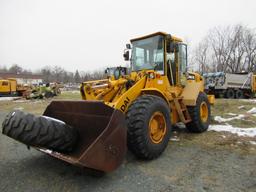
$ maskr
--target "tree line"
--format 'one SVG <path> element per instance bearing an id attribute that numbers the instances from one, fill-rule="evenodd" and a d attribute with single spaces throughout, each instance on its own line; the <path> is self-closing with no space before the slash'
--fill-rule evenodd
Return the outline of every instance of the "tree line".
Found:
<path id="1" fill-rule="evenodd" d="M 249 72 L 256 72 L 256 30 L 243 25 L 237 24 L 237 25 L 221 27 L 215 27 L 209 30 L 208 34 L 202 39 L 193 51 L 192 56 L 191 62 L 193 65 L 197 64 L 200 73 L 211 72 L 220 72 L 220 71 L 232 73 Z"/>
<path id="2" fill-rule="evenodd" d="M 0 73 L 4 73 L 23 74 L 29 74 L 27 75 L 37 74 L 42 75 L 43 80 L 45 83 L 52 82 L 73 83 L 80 83 L 84 81 L 100 79 L 106 78 L 106 76 L 104 72 L 104 70 L 100 70 L 92 72 L 79 71 L 77 70 L 74 72 L 70 72 L 59 66 L 53 66 L 55 67 L 47 66 L 46 66 L 39 70 L 33 73 L 29 70 L 23 68 L 17 64 L 14 64 L 8 68 L 6 67 L 0 67 Z"/>

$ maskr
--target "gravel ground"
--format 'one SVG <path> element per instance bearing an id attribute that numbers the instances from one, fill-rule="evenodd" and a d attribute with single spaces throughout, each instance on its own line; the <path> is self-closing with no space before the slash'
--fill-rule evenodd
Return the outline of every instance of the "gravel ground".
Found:
<path id="1" fill-rule="evenodd" d="M 256 155 L 238 150 L 231 150 L 224 147 L 210 148 L 205 145 L 187 143 L 182 141 L 170 141 L 169 145 L 161 157 L 155 160 L 146 162 L 137 160 L 132 154 L 128 153 L 124 162 L 121 167 L 114 172 L 99 176 L 93 176 L 91 171 L 78 168 L 48 156 L 34 149 L 27 150 L 26 146 L 0 134 L 0 191 L 4 192 L 7 191 L 13 192 L 14 191 L 73 191 L 118 191 L 122 192 L 135 191 L 169 192 L 170 191 L 193 191 L 197 192 L 206 191 L 230 191 L 234 192 L 239 191 L 256 191 Z M 2 122 L 6 113 L 0 111 L 0 123 Z"/>

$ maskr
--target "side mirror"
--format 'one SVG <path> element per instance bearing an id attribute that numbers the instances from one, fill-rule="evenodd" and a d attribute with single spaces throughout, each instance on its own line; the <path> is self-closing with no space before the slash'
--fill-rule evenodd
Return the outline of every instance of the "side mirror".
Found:
<path id="1" fill-rule="evenodd" d="M 108 74 L 109 68 L 108 68 L 106 69 L 105 70 L 105 74 Z"/>
<path id="2" fill-rule="evenodd" d="M 129 51 L 125 51 L 125 53 L 123 55 L 125 61 L 129 61 Z"/>
<path id="3" fill-rule="evenodd" d="M 126 44 L 126 49 L 131 49 L 131 44 Z"/>

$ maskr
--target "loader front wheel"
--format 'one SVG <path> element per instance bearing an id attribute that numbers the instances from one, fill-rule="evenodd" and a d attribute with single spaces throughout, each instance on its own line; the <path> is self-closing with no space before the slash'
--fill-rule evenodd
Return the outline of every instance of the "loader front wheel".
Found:
<path id="1" fill-rule="evenodd" d="M 138 158 L 151 160 L 158 157 L 165 149 L 167 147 L 171 132 L 170 110 L 166 102 L 161 98 L 156 96 L 146 95 L 141 96 L 132 103 L 128 110 L 126 117 L 128 132 L 128 146 L 129 150 L 133 152 Z"/>
<path id="2" fill-rule="evenodd" d="M 210 104 L 208 100 L 207 96 L 205 93 L 201 92 L 202 93 L 199 93 L 196 103 L 196 106 L 189 106 L 188 109 L 192 121 L 186 124 L 186 127 L 190 132 L 199 133 L 206 131 L 208 129 L 210 121 L 210 112 L 211 114 L 210 108 Z"/>
<path id="3" fill-rule="evenodd" d="M 9 113 L 3 122 L 2 126 L 3 128 L 2 133 L 29 146 L 41 147 L 49 149 L 60 152 L 68 152 L 72 151 L 77 141 L 77 134 L 74 129 L 63 122 L 56 119 L 51 118 L 43 116 L 37 116 L 20 111 L 14 111 Z"/>

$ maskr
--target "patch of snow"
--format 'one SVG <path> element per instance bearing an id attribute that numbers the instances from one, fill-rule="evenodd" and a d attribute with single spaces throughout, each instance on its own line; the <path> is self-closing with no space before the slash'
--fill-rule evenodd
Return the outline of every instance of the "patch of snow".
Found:
<path id="1" fill-rule="evenodd" d="M 180 141 L 180 140 L 177 136 L 173 136 L 175 137 L 170 138 L 170 141 Z"/>
<path id="2" fill-rule="evenodd" d="M 254 107 L 248 111 L 246 112 L 252 114 L 256 114 L 256 107 Z"/>
<path id="3" fill-rule="evenodd" d="M 228 118 L 223 118 L 220 116 L 216 116 L 215 115 L 214 120 L 220 123 L 225 122 L 231 121 L 237 119 L 242 119 L 246 116 L 241 114 L 239 115 L 234 117 Z"/>
<path id="4" fill-rule="evenodd" d="M 232 116 L 237 116 L 237 114 L 231 113 L 226 113 L 227 115 Z"/>
<path id="5" fill-rule="evenodd" d="M 256 99 L 242 99 L 242 101 L 247 102 L 256 103 Z"/>
<path id="6" fill-rule="evenodd" d="M 21 98 L 19 97 L 0 97 L 0 101 L 10 101 Z"/>
<path id="7" fill-rule="evenodd" d="M 255 145 L 256 145 L 256 142 L 254 141 L 249 141 L 250 144 Z"/>
<path id="8" fill-rule="evenodd" d="M 18 103 L 22 103 L 29 102 L 29 100 L 16 100 L 13 102 Z"/>
<path id="9" fill-rule="evenodd" d="M 242 106 L 239 106 L 238 109 L 243 109 L 244 108 L 243 104 Z"/>
<path id="10" fill-rule="evenodd" d="M 226 138 L 226 136 L 225 135 L 221 135 L 222 138 Z"/>
<path id="11" fill-rule="evenodd" d="M 239 136 L 256 137 L 256 127 L 254 128 L 242 128 L 234 127 L 230 125 L 210 125 L 208 129 L 208 131 L 225 132 L 229 132 L 233 134 L 237 134 Z"/>
<path id="12" fill-rule="evenodd" d="M 21 107 L 17 107 L 13 108 L 13 110 L 23 110 L 25 108 Z"/>

